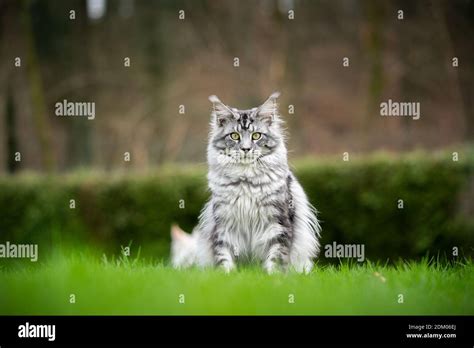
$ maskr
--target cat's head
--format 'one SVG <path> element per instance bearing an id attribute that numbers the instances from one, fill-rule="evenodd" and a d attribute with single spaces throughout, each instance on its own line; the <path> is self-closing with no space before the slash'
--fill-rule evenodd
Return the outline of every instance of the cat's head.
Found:
<path id="1" fill-rule="evenodd" d="M 209 98 L 213 105 L 211 120 L 211 128 L 208 151 L 208 158 L 210 163 L 217 163 L 221 165 L 231 165 L 266 164 L 270 161 L 281 160 L 286 161 L 286 149 L 284 143 L 284 133 L 282 129 L 282 121 L 278 111 L 277 99 L 280 93 L 275 92 L 260 106 L 249 109 L 238 109 L 227 105 L 220 101 L 218 97 L 214 95 Z"/>

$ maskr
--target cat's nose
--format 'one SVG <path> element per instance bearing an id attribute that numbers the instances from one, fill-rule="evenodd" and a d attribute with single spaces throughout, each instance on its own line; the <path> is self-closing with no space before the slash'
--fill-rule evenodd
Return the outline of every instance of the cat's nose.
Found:
<path id="1" fill-rule="evenodd" d="M 249 151 L 250 151 L 251 148 L 243 148 L 245 147 L 242 148 L 240 149 L 246 153 Z"/>

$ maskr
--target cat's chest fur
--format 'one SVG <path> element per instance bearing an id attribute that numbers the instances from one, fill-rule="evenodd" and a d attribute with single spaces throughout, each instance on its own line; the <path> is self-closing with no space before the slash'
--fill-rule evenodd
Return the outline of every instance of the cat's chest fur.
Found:
<path id="1" fill-rule="evenodd" d="M 284 197 L 280 194 L 285 186 L 285 181 L 274 176 L 262 174 L 258 177 L 242 177 L 231 180 L 216 182 L 212 187 L 214 206 L 214 216 L 223 234 L 222 239 L 232 246 L 235 256 L 247 257 L 256 256 L 264 252 L 267 242 L 274 237 L 275 231 L 271 228 L 276 222 L 276 216 L 277 212 L 276 205 Z"/>

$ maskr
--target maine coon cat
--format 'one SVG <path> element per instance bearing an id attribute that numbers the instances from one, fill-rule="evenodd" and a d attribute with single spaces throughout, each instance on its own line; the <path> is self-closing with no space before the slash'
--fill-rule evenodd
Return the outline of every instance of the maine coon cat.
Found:
<path id="1" fill-rule="evenodd" d="M 175 267 L 197 266 L 218 266 L 230 273 L 241 261 L 259 262 L 269 274 L 277 270 L 293 269 L 299 272 L 309 272 L 313 266 L 313 260 L 319 252 L 320 225 L 316 216 L 316 211 L 309 202 L 301 186 L 289 168 L 282 119 L 278 112 L 277 99 L 280 93 L 273 93 L 261 106 L 245 110 L 241 110 L 225 105 L 215 95 L 208 98 L 213 104 L 207 153 L 208 165 L 208 184 L 211 196 L 201 212 L 199 223 L 191 235 L 186 233 L 176 226 L 172 226 L 172 262 Z"/>

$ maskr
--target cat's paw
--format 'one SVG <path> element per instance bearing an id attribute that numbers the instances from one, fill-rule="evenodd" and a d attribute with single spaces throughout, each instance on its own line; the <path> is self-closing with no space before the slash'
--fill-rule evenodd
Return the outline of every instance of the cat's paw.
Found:
<path id="1" fill-rule="evenodd" d="M 308 274 L 311 273 L 311 272 L 313 268 L 313 264 L 312 262 L 308 262 L 304 265 L 303 272 L 304 274 Z"/>
<path id="2" fill-rule="evenodd" d="M 306 260 L 304 261 L 296 264 L 292 267 L 297 273 L 306 274 L 307 274 L 311 273 L 314 264 L 313 263 L 311 260 Z"/>
<path id="3" fill-rule="evenodd" d="M 220 267 L 226 274 L 229 274 L 235 267 L 234 263 L 230 262 L 225 262 L 221 264 Z"/>
<path id="4" fill-rule="evenodd" d="M 268 274 L 273 274 L 280 273 L 285 270 L 284 269 L 284 268 L 277 263 L 275 262 L 267 262 L 264 264 L 264 268 L 267 273 Z"/>

